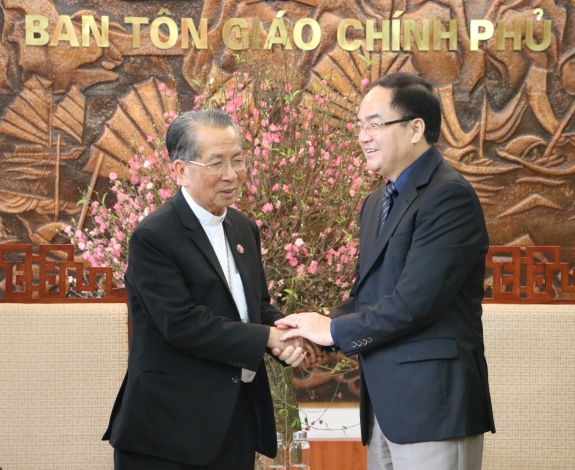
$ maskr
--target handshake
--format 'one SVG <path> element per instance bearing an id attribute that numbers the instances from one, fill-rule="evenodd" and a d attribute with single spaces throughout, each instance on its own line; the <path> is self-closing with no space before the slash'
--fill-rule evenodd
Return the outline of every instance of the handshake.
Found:
<path id="1" fill-rule="evenodd" d="M 330 330 L 331 318 L 315 312 L 303 312 L 287 316 L 275 322 L 276 327 L 271 328 L 267 346 L 272 349 L 272 353 L 280 359 L 293 367 L 299 366 L 305 368 L 327 360 L 328 353 L 322 350 L 320 346 L 330 346 L 334 344 Z"/>

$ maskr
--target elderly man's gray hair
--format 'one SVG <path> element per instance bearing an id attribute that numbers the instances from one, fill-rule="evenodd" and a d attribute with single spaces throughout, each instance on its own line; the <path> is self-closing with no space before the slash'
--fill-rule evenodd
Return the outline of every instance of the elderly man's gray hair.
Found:
<path id="1" fill-rule="evenodd" d="M 205 126 L 222 129 L 233 127 L 236 132 L 240 146 L 242 146 L 242 140 L 241 135 L 231 116 L 226 112 L 219 109 L 205 109 L 186 112 L 178 116 L 169 126 L 166 136 L 166 147 L 171 161 L 178 159 L 185 161 L 195 161 L 201 154 L 201 149 L 199 145 L 196 133 L 199 126 Z"/>

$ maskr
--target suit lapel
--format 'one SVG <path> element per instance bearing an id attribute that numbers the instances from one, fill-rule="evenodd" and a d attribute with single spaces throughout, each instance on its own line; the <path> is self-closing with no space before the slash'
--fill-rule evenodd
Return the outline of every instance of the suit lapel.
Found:
<path id="1" fill-rule="evenodd" d="M 190 234 L 189 239 L 197 246 L 198 250 L 209 262 L 213 268 L 218 274 L 229 292 L 229 287 L 227 281 L 215 252 L 201 224 L 183 196 L 182 189 L 171 199 L 184 227 L 190 230 Z"/>
<path id="2" fill-rule="evenodd" d="M 384 251 L 388 243 L 390 238 L 394 233 L 397 226 L 412 203 L 416 198 L 418 194 L 415 186 L 408 183 L 404 188 L 401 194 L 398 195 L 381 232 L 377 235 L 379 228 L 379 218 L 370 219 L 370 224 L 374 226 L 370 228 L 370 232 L 374 230 L 376 238 L 368 252 L 364 263 L 360 263 L 360 277 L 359 284 L 363 281 L 374 264 Z M 377 222 L 373 222 L 375 219 Z"/>
<path id="3" fill-rule="evenodd" d="M 362 244 L 360 254 L 363 249 L 364 242 L 367 242 L 368 251 L 365 260 L 361 260 L 358 284 L 360 286 L 375 263 L 384 252 L 391 237 L 395 232 L 398 225 L 412 204 L 418 196 L 420 187 L 428 184 L 434 171 L 443 159 L 438 150 L 433 146 L 430 156 L 423 161 L 412 172 L 402 191 L 397 197 L 381 232 L 378 236 L 380 216 L 373 215 L 376 209 L 372 207 L 370 211 L 362 216 L 362 229 L 364 220 L 368 227 L 365 241 L 362 235 Z M 372 194 L 378 198 L 372 205 L 379 207 L 383 193 L 383 186 Z"/>
<path id="4" fill-rule="evenodd" d="M 247 265 L 249 253 L 245 252 L 240 253 L 239 248 L 240 246 L 244 248 L 249 246 L 249 240 L 244 240 L 244 235 L 239 229 L 239 225 L 235 219 L 230 209 L 224 221 L 224 229 L 228 243 L 243 285 L 247 308 L 250 322 L 255 323 L 260 323 L 261 319 L 255 317 L 259 311 L 256 306 L 253 290 L 251 287 L 252 283 Z"/>

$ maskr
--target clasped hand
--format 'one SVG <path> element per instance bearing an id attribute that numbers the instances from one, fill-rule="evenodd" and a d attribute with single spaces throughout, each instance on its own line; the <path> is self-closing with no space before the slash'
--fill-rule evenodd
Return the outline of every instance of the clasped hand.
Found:
<path id="1" fill-rule="evenodd" d="M 304 312 L 287 316 L 275 322 L 277 328 L 271 328 L 270 337 L 270 342 L 277 339 L 278 342 L 273 345 L 268 344 L 272 349 L 272 353 L 280 359 L 294 367 L 300 366 L 306 368 L 325 361 L 328 355 L 318 345 L 329 346 L 334 344 L 330 330 L 331 319 L 316 312 Z"/>
<path id="2" fill-rule="evenodd" d="M 306 339 L 297 337 L 296 338 L 283 340 L 281 338 L 285 333 L 278 328 L 271 327 L 268 342 L 268 347 L 272 349 L 272 354 L 282 361 L 293 367 L 298 367 L 307 368 L 315 365 L 322 354 L 318 345 L 315 344 Z"/>
<path id="3" fill-rule="evenodd" d="M 331 318 L 316 312 L 303 312 L 301 313 L 293 314 L 276 321 L 275 324 L 279 330 L 288 330 L 280 339 L 284 341 L 296 338 L 304 338 L 316 344 L 324 346 L 330 346 L 334 344 L 330 329 Z"/>

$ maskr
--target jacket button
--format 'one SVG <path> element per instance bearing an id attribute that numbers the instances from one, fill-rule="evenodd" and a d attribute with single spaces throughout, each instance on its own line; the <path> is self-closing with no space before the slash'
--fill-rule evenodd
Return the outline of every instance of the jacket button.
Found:
<path id="1" fill-rule="evenodd" d="M 351 344 L 353 348 L 355 348 L 359 345 L 355 342 L 357 341 L 353 341 Z"/>
<path id="2" fill-rule="evenodd" d="M 362 345 L 367 345 L 368 343 L 369 342 L 365 339 L 362 340 Z"/>
<path id="3" fill-rule="evenodd" d="M 235 376 L 232 378 L 232 382 L 237 384 L 238 383 L 240 382 L 240 378 L 239 376 Z"/>
<path id="4" fill-rule="evenodd" d="M 370 343 L 374 340 L 370 337 L 368 337 L 367 340 L 368 343 Z"/>

